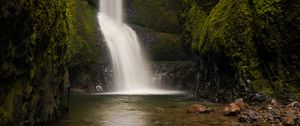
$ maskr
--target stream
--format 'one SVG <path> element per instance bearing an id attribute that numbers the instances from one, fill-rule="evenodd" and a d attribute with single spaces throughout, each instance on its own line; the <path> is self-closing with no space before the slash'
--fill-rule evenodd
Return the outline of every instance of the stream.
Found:
<path id="1" fill-rule="evenodd" d="M 60 120 L 51 123 L 49 126 L 200 126 L 223 125 L 232 125 L 236 121 L 236 117 L 227 117 L 220 114 L 224 106 L 225 105 L 194 101 L 190 96 L 184 95 L 116 95 L 102 95 L 72 94 L 70 98 L 69 113 L 65 114 Z M 199 103 L 210 107 L 214 109 L 214 112 L 207 114 L 187 114 L 186 110 L 190 105 L 195 103 Z"/>

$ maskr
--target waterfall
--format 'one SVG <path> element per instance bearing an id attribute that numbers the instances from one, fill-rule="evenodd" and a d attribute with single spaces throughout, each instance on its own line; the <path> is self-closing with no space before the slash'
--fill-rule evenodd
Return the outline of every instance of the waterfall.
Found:
<path id="1" fill-rule="evenodd" d="M 98 19 L 101 30 L 107 45 L 110 51 L 111 56 L 113 61 L 114 77 L 114 91 L 136 91 L 151 90 L 156 88 L 151 81 L 150 77 L 151 73 L 146 63 L 146 59 L 135 31 L 123 22 L 123 17 L 122 0 L 100 0 L 100 11 L 98 14 Z"/>

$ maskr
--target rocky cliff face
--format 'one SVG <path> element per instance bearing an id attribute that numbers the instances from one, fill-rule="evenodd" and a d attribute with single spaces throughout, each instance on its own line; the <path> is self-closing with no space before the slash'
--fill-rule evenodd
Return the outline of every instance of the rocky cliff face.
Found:
<path id="1" fill-rule="evenodd" d="M 179 1 L 169 0 L 158 1 L 148 0 L 142 0 L 144 1 L 136 0 L 126 0 L 124 1 L 126 20 L 133 28 L 137 33 L 140 39 L 149 55 L 150 59 L 156 61 L 171 61 L 184 60 L 188 60 L 191 58 L 186 53 L 186 51 L 181 40 L 181 31 L 179 23 Z"/>
<path id="2" fill-rule="evenodd" d="M 260 91 L 259 92 L 283 98 L 292 98 L 299 97 L 299 66 L 299 36 L 300 30 L 299 23 L 300 5 L 299 1 L 275 0 L 243 0 L 239 1 L 231 0 L 220 0 L 209 13 L 205 13 L 205 9 L 194 2 L 194 10 L 188 8 L 185 12 L 185 18 L 191 19 L 191 12 L 198 12 L 194 15 L 205 18 L 199 23 L 192 20 L 186 20 L 186 31 L 192 38 L 193 47 L 197 53 L 199 77 L 198 83 L 195 87 L 195 91 L 199 97 L 211 96 L 210 99 L 217 101 L 234 99 L 235 96 L 245 95 L 247 93 Z M 215 90 L 215 93 L 210 93 Z"/>
<path id="3" fill-rule="evenodd" d="M 196 80 L 197 72 L 195 68 L 196 66 L 196 64 L 191 61 L 184 61 L 182 62 L 158 62 L 152 63 L 153 78 L 157 85 L 158 85 L 163 89 L 174 90 L 191 91 L 196 83 L 197 82 Z"/>
<path id="4" fill-rule="evenodd" d="M 141 42 L 148 54 L 151 61 L 151 65 L 153 69 L 153 77 L 156 81 L 162 88 L 169 89 L 187 90 L 190 89 L 194 82 L 193 69 L 194 65 L 187 60 L 191 60 L 191 55 L 188 54 L 189 47 L 185 46 L 182 40 L 181 28 L 180 23 L 179 17 L 180 13 L 180 5 L 179 1 L 169 0 L 158 1 L 150 0 L 124 0 L 125 10 L 126 19 L 125 20 L 137 33 Z"/>
<path id="5" fill-rule="evenodd" d="M 68 40 L 67 38 L 69 26 L 68 5 L 67 1 L 59 0 L 50 1 L 46 0 L 32 1 L 16 1 L 2 0 L 0 3 L 0 53 L 1 57 L 0 68 L 0 125 L 36 125 L 51 120 L 53 120 L 60 116 L 67 111 L 69 81 L 68 80 L 68 73 L 66 67 L 66 55 Z"/>
<path id="6" fill-rule="evenodd" d="M 106 63 L 109 59 L 109 55 L 106 50 L 107 49 L 105 44 L 102 40 L 101 32 L 100 32 L 97 18 L 98 8 L 98 0 L 78 0 L 76 1 L 71 1 L 71 8 L 70 8 L 72 19 L 73 17 L 72 24 L 72 28 L 70 29 L 71 35 L 70 33 L 70 38 L 72 42 L 68 52 L 70 56 L 70 61 L 68 65 L 68 69 L 70 74 L 70 80 L 72 88 L 77 88 L 82 89 L 88 92 L 95 92 L 96 90 L 95 85 L 105 85 L 103 73 L 104 67 Z"/>

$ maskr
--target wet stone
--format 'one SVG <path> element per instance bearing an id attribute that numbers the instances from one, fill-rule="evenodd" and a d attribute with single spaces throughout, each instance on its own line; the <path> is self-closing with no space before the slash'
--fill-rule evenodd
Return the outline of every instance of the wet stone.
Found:
<path id="1" fill-rule="evenodd" d="M 239 116 L 239 121 L 242 122 L 253 123 L 257 121 L 258 117 L 258 113 L 256 111 L 252 110 L 246 110 L 242 112 Z"/>
<path id="2" fill-rule="evenodd" d="M 290 126 L 295 125 L 294 116 L 293 115 L 289 115 L 289 116 L 284 117 L 282 122 L 283 122 L 284 125 L 286 125 Z"/>
<path id="3" fill-rule="evenodd" d="M 242 98 L 238 99 L 237 99 L 232 103 L 228 105 L 227 104 L 223 110 L 223 115 L 228 116 L 235 116 L 241 113 L 241 111 L 247 108 L 247 106 Z"/>
<path id="4" fill-rule="evenodd" d="M 240 107 L 234 103 L 232 103 L 226 106 L 225 107 L 223 110 L 223 115 L 228 116 L 234 116 L 240 113 L 241 111 Z"/>
<path id="5" fill-rule="evenodd" d="M 235 104 L 241 109 L 245 109 L 247 107 L 243 99 L 241 97 L 240 99 L 236 99 L 234 103 Z"/>
<path id="6" fill-rule="evenodd" d="M 297 101 L 295 101 L 286 106 L 289 107 L 290 107 L 294 109 L 297 108 L 299 109 L 300 107 L 300 103 Z"/>

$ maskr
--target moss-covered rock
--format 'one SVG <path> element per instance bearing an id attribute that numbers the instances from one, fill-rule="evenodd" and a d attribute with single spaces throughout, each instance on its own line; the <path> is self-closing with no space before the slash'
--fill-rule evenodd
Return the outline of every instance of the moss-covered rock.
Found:
<path id="1" fill-rule="evenodd" d="M 206 20 L 211 10 L 218 2 L 218 0 L 205 0 L 201 1 L 191 0 L 180 0 L 180 5 L 181 3 L 180 9 L 180 13 L 179 17 L 180 21 L 182 24 L 184 35 L 183 33 L 184 45 L 188 47 L 192 47 L 193 50 L 198 50 L 198 47 L 199 37 L 204 26 Z"/>
<path id="2" fill-rule="evenodd" d="M 5 0 L 0 2 L 0 53 L 1 57 L 0 68 L 0 125 L 35 125 L 47 121 L 55 119 L 67 110 L 68 92 L 68 78 L 64 76 L 66 72 L 66 63 L 67 59 L 66 52 L 68 47 L 69 21 L 68 1 L 56 0 L 52 1 L 44 0 L 35 1 L 31 0 L 27 1 L 13 1 Z"/>
<path id="3" fill-rule="evenodd" d="M 299 66 L 299 49 L 300 17 L 300 2 L 295 0 L 290 1 L 286 0 L 221 0 L 209 14 L 204 24 L 198 26 L 199 30 L 192 31 L 191 36 L 197 41 L 193 46 L 198 48 L 199 76 L 199 83 L 195 91 L 197 96 L 204 96 L 211 95 L 210 91 L 216 91 L 212 97 L 222 99 L 226 96 L 234 96 L 228 99 L 229 100 L 239 95 L 244 95 L 249 92 L 254 91 L 261 91 L 270 95 L 283 97 L 290 96 L 295 96 L 299 98 Z"/>
<path id="4" fill-rule="evenodd" d="M 132 24 L 138 25 L 143 27 L 147 27 L 159 32 L 174 33 L 179 33 L 180 27 L 177 15 L 178 15 L 178 11 L 177 9 L 178 5 L 178 1 L 168 0 L 157 1 L 149 0 L 142 0 L 144 1 L 138 0 L 125 0 L 125 7 L 126 13 L 125 11 L 126 17 L 126 21 Z"/>
<path id="5" fill-rule="evenodd" d="M 99 27 L 97 17 L 98 8 L 97 10 L 98 1 L 94 0 L 77 0 L 75 1 L 71 1 L 71 15 L 73 19 L 72 22 L 72 26 L 73 26 L 70 30 L 71 34 L 70 36 L 71 40 L 71 44 L 69 50 L 70 61 L 68 65 L 70 76 L 70 80 L 72 88 L 78 88 L 86 90 L 87 92 L 91 92 L 95 91 L 95 85 L 98 84 L 104 83 L 102 73 L 102 67 L 106 59 L 104 55 L 110 56 L 106 54 L 104 49 L 106 48 L 105 43 L 101 39 L 101 32 L 99 31 Z"/>
<path id="6" fill-rule="evenodd" d="M 181 28 L 179 20 L 179 1 L 169 0 L 158 1 L 148 0 L 142 0 L 144 1 L 136 0 L 126 0 L 124 5 L 125 10 L 126 20 L 136 31 L 140 39 L 146 50 L 149 54 L 150 59 L 154 61 L 166 61 L 187 60 L 191 58 L 187 55 L 182 41 L 181 40 Z"/>

